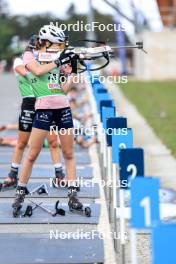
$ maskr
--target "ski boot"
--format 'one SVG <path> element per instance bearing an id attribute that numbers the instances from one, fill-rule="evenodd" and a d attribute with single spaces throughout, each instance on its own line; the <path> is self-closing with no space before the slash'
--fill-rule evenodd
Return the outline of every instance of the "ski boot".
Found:
<path id="1" fill-rule="evenodd" d="M 11 190 L 15 189 L 17 187 L 18 177 L 17 179 L 18 173 L 18 169 L 15 169 L 11 168 L 11 170 L 8 175 L 8 178 L 5 179 L 4 182 L 0 183 L 0 191 L 4 191 Z"/>
<path id="2" fill-rule="evenodd" d="M 70 186 L 68 189 L 68 194 L 69 200 L 68 204 L 70 213 L 71 212 L 75 212 L 86 215 L 88 217 L 92 216 L 91 215 L 91 211 L 90 207 L 86 207 L 84 208 L 82 203 L 81 203 L 77 197 L 77 187 Z"/>
<path id="3" fill-rule="evenodd" d="M 69 187 L 69 183 L 67 182 L 65 182 L 65 174 L 62 169 L 63 168 L 58 168 L 60 169 L 56 169 L 55 172 L 55 177 L 52 182 L 52 186 L 55 188 L 61 187 L 62 188 L 67 188 Z M 77 191 L 80 191 L 80 187 L 78 183 L 76 187 Z"/>
<path id="4" fill-rule="evenodd" d="M 29 192 L 26 187 L 24 187 L 18 186 L 16 190 L 16 193 L 14 201 L 12 205 L 13 211 L 13 217 L 17 217 L 20 216 L 22 206 L 26 195 L 30 193 Z"/>
<path id="5" fill-rule="evenodd" d="M 53 187 L 57 188 L 60 187 L 67 187 L 67 183 L 66 185 L 64 181 L 65 175 L 62 168 L 57 168 L 59 169 L 55 169 L 55 178 L 53 180 Z"/>

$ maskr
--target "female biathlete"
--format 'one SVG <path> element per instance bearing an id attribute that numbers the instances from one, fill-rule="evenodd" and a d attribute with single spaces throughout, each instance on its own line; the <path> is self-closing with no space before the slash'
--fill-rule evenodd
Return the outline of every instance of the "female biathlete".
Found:
<path id="1" fill-rule="evenodd" d="M 78 57 L 72 52 L 67 53 L 63 51 L 58 59 L 50 63 L 40 64 L 30 52 L 25 52 L 23 58 L 23 62 L 29 72 L 28 77 L 30 80 L 36 98 L 36 114 L 34 120 L 30 139 L 29 150 L 24 161 L 21 172 L 16 192 L 16 196 L 12 206 L 14 209 L 14 214 L 21 209 L 25 196 L 28 192 L 27 187 L 26 187 L 32 171 L 33 164 L 41 150 L 45 137 L 52 126 L 57 127 L 61 146 L 65 161 L 66 169 L 66 179 L 68 187 L 69 207 L 76 209 L 82 209 L 83 205 L 77 198 L 77 194 L 78 188 L 76 178 L 76 170 L 73 149 L 73 124 L 71 111 L 68 99 L 60 83 L 60 72 L 64 64 L 65 65 L 72 64 L 73 60 Z M 39 30 L 39 53 L 62 50 L 65 48 L 66 37 L 62 30 L 55 26 L 45 25 Z"/>
<path id="2" fill-rule="evenodd" d="M 14 64 L 13 66 L 17 80 L 18 80 L 18 85 L 22 98 L 21 112 L 19 118 L 18 132 L 18 136 L 17 145 L 16 145 L 12 160 L 11 168 L 8 176 L 1 185 L 1 190 L 6 190 L 11 189 L 17 187 L 18 173 L 19 166 L 26 146 L 27 146 L 30 135 L 32 129 L 32 125 L 35 114 L 35 105 L 36 99 L 29 81 L 27 78 L 27 72 L 23 64 L 23 60 L 19 57 L 14 60 Z M 55 172 L 55 177 L 61 179 L 65 176 L 62 170 L 61 159 L 60 154 L 58 150 L 57 136 L 53 134 L 51 136 L 48 132 L 47 137 L 48 141 L 52 159 L 54 164 Z M 38 40 L 38 35 L 33 35 L 30 40 L 27 48 L 28 52 L 33 52 L 36 48 L 36 43 Z"/>

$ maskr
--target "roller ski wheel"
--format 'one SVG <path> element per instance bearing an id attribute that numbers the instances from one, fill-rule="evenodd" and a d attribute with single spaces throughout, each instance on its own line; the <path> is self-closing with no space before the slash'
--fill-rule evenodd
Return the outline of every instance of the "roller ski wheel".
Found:
<path id="1" fill-rule="evenodd" d="M 15 218 L 19 217 L 22 213 L 21 210 L 22 206 L 20 205 L 17 207 L 13 207 L 13 217 Z"/>
<path id="2" fill-rule="evenodd" d="M 91 217 L 91 208 L 89 207 L 85 207 L 84 212 L 85 210 L 85 214 L 87 217 Z"/>
<path id="3" fill-rule="evenodd" d="M 0 190 L 1 192 L 15 189 L 17 186 L 18 181 L 17 178 L 9 178 L 6 180 L 3 181 L 5 182 L 0 183 Z"/>

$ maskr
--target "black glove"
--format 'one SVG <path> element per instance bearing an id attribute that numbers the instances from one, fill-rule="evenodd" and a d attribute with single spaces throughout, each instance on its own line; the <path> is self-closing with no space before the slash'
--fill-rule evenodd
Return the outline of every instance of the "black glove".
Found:
<path id="1" fill-rule="evenodd" d="M 57 67 L 61 66 L 65 64 L 70 64 L 68 63 L 72 64 L 73 61 L 78 59 L 78 55 L 71 51 L 65 50 L 67 51 L 63 51 L 60 55 L 60 57 L 56 60 L 54 62 L 57 66 Z"/>

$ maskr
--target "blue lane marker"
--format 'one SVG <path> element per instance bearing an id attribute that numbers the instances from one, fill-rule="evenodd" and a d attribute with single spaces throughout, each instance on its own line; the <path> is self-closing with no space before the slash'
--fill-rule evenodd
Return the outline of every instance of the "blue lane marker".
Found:
<path id="1" fill-rule="evenodd" d="M 103 93 L 107 93 L 107 90 L 106 89 L 102 87 L 103 88 L 99 88 L 96 90 L 96 94 Z"/>
<path id="2" fill-rule="evenodd" d="M 165 224 L 158 226 L 152 230 L 152 249 L 153 255 L 152 264 L 175 264 L 176 262 L 176 253 L 175 255 L 176 246 L 175 242 L 176 236 L 176 224 Z"/>
<path id="3" fill-rule="evenodd" d="M 107 93 L 99 93 L 96 98 L 97 105 L 97 109 L 100 114 L 100 102 L 103 100 L 110 100 L 111 99 L 109 94 Z"/>
<path id="4" fill-rule="evenodd" d="M 100 103 L 100 109 L 101 123 L 102 121 L 102 108 L 105 107 L 115 107 L 115 104 L 113 100 L 101 100 Z"/>
<path id="5" fill-rule="evenodd" d="M 94 90 L 94 96 L 97 101 L 97 97 L 98 98 L 100 94 L 108 94 L 106 89 L 102 88 Z"/>
<path id="6" fill-rule="evenodd" d="M 160 221 L 159 204 L 159 190 L 160 186 L 159 179 L 146 177 L 147 178 L 139 177 L 138 177 L 131 181 L 131 202 L 130 200 L 131 208 L 131 226 L 137 229 L 150 228 L 157 226 L 157 223 L 158 225 Z M 170 264 L 170 262 L 166 262 L 164 263 L 169 263 Z"/>
<path id="7" fill-rule="evenodd" d="M 97 100 L 101 94 L 102 96 L 105 95 L 109 95 L 107 91 L 108 90 L 102 89 L 97 89 L 94 94 L 94 95 L 96 99 Z M 105 98 L 104 100 L 106 100 Z M 102 100 L 103 100 L 103 99 L 102 98 Z"/>
<path id="8" fill-rule="evenodd" d="M 107 129 L 106 133 L 107 132 L 106 136 L 107 144 L 108 146 L 112 146 L 112 137 L 113 131 L 114 129 L 125 128 L 127 127 L 127 118 L 121 117 L 112 117 L 107 119 Z"/>
<path id="9" fill-rule="evenodd" d="M 93 85 L 93 89 L 94 95 L 96 93 L 98 89 L 105 89 L 103 85 L 101 83 L 97 83 Z"/>
<path id="10" fill-rule="evenodd" d="M 91 75 L 90 78 L 91 83 L 93 87 L 100 84 L 102 85 L 100 86 L 104 86 L 100 83 L 100 76 L 98 75 Z"/>
<path id="11" fill-rule="evenodd" d="M 106 129 L 107 127 L 107 119 L 111 117 L 114 117 L 115 115 L 115 107 L 102 107 L 102 116 L 103 128 Z"/>
<path id="12" fill-rule="evenodd" d="M 117 130 L 113 132 L 117 132 L 116 133 L 112 135 L 112 162 L 118 164 L 119 164 L 119 155 L 120 149 L 125 148 L 132 148 L 133 146 L 133 133 L 131 128 L 122 128 L 124 129 L 119 131 Z"/>
<path id="13" fill-rule="evenodd" d="M 143 149 L 139 148 L 127 148 L 125 149 L 120 149 L 119 157 L 120 175 L 120 180 L 123 181 L 128 181 L 133 179 L 137 176 L 144 176 L 144 154 Z"/>

